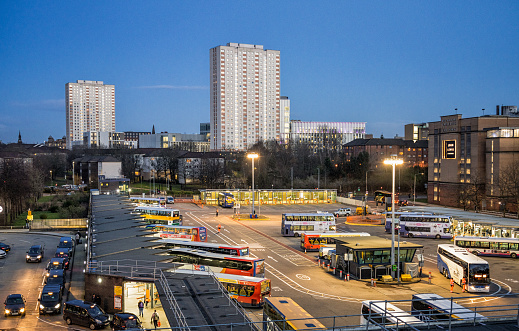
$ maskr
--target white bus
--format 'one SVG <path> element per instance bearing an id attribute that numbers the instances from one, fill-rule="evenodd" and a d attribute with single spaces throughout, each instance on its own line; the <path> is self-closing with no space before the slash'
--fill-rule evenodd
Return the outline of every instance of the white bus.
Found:
<path id="1" fill-rule="evenodd" d="M 510 238 L 488 237 L 467 237 L 459 236 L 455 238 L 454 243 L 456 246 L 464 248 L 468 251 L 476 255 L 489 256 L 497 256 L 517 258 L 519 254 L 519 238 Z"/>
<path id="2" fill-rule="evenodd" d="M 451 244 L 443 244 L 438 245 L 437 254 L 437 266 L 439 270 L 445 277 L 453 279 L 455 283 L 462 286 L 462 279 L 465 278 L 468 292 L 489 292 L 491 280 L 490 281 L 489 266 L 488 262 L 479 257 L 469 253 L 466 249 L 455 246 Z"/>
<path id="3" fill-rule="evenodd" d="M 432 213 L 426 212 L 412 212 L 406 211 L 404 212 L 394 212 L 394 216 L 396 220 L 399 220 L 401 216 L 416 215 L 433 215 Z M 391 228 L 393 213 L 391 212 L 384 212 L 383 215 L 385 215 L 386 219 L 385 224 L 385 231 L 389 233 L 390 231 L 391 233 Z"/>
<path id="4" fill-rule="evenodd" d="M 386 301 L 363 301 L 362 304 L 360 322 L 361 325 L 373 324 L 379 326 L 396 325 L 400 328 L 404 328 L 409 325 L 423 323 L 420 319 Z"/>
<path id="5" fill-rule="evenodd" d="M 281 233 L 284 236 L 300 236 L 304 233 L 313 233 L 336 232 L 336 222 L 333 214 L 325 212 L 320 212 L 318 213 L 290 213 L 282 214 Z"/>
<path id="6" fill-rule="evenodd" d="M 239 256 L 249 256 L 249 246 L 234 246 L 225 244 L 213 243 L 190 241 L 170 239 L 160 239 L 155 242 L 159 243 L 163 245 L 155 247 L 158 249 L 187 248 L 201 250 L 221 254 L 225 254 Z"/>
<path id="7" fill-rule="evenodd" d="M 440 239 L 444 238 L 448 239 L 452 238 L 452 217 L 443 215 L 427 215 L 412 214 L 408 215 L 401 215 L 399 220 L 400 224 L 400 235 L 408 237 L 419 237 Z"/>
<path id="8" fill-rule="evenodd" d="M 427 322 L 437 320 L 461 320 L 474 322 L 480 322 L 487 319 L 486 317 L 467 308 L 462 306 L 454 301 L 453 298 L 449 299 L 443 297 L 436 294 L 428 293 L 423 294 L 414 294 L 412 297 L 412 309 L 411 314 L 418 317 L 422 321 Z"/>
<path id="9" fill-rule="evenodd" d="M 166 203 L 166 199 L 163 197 L 154 198 L 152 197 L 130 197 L 130 202 L 136 205 L 143 206 L 141 205 L 160 206 L 164 206 L 165 208 Z"/>

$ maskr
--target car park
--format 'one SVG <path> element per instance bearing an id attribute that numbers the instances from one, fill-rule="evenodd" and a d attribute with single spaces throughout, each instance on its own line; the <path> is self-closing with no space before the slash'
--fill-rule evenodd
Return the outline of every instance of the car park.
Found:
<path id="1" fill-rule="evenodd" d="M 26 262 L 36 262 L 40 263 L 42 260 L 44 256 L 44 249 L 42 245 L 32 245 L 27 252 L 26 257 Z"/>
<path id="2" fill-rule="evenodd" d="M 61 286 L 56 284 L 49 284 L 45 285 L 42 291 L 41 296 L 38 301 L 39 301 L 39 315 L 48 314 L 52 314 L 56 313 L 58 314 L 61 312 L 62 296 Z"/>
<path id="3" fill-rule="evenodd" d="M 113 315 L 113 319 L 110 323 L 110 327 L 114 330 L 143 330 L 141 321 L 135 314 L 123 312 L 124 313 L 117 313 Z"/>
<path id="4" fill-rule="evenodd" d="M 350 216 L 352 215 L 352 211 L 351 208 L 341 208 L 339 209 L 332 214 L 336 217 L 346 216 Z"/>
<path id="5" fill-rule="evenodd" d="M 4 302 L 5 307 L 4 312 L 5 317 L 9 316 L 13 316 L 20 315 L 25 316 L 26 312 L 25 308 L 26 302 L 26 301 L 23 295 L 19 294 L 9 294 Z"/>
<path id="6" fill-rule="evenodd" d="M 67 248 L 69 252 L 68 251 L 69 255 L 72 255 L 74 251 L 74 241 L 72 237 L 61 237 L 58 245 L 57 248 Z"/>
<path id="7" fill-rule="evenodd" d="M 6 252 L 7 254 L 11 249 L 10 245 L 6 244 L 2 242 L 0 242 L 0 249 Z"/>
<path id="8" fill-rule="evenodd" d="M 63 258 L 64 260 L 64 269 L 68 269 L 69 268 L 70 256 L 68 252 L 69 252 L 67 248 L 57 248 L 54 257 L 59 258 Z"/>
<path id="9" fill-rule="evenodd" d="M 84 326 L 88 327 L 93 330 L 99 328 L 103 328 L 109 325 L 111 320 L 109 316 L 98 306 L 96 304 L 79 300 L 73 300 L 65 303 L 63 309 L 63 318 L 68 325 L 75 324 Z"/>

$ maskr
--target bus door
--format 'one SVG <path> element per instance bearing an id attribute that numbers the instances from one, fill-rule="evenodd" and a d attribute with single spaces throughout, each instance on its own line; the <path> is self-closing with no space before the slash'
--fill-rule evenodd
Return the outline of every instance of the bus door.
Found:
<path id="1" fill-rule="evenodd" d="M 204 227 L 200 227 L 199 230 L 199 237 L 201 242 L 206 242 L 207 240 L 207 235 L 206 228 Z"/>

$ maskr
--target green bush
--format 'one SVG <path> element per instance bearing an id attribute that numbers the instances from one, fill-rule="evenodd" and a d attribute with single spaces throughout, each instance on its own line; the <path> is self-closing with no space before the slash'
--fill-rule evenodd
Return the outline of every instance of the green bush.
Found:
<path id="1" fill-rule="evenodd" d="M 57 213 L 59 210 L 59 206 L 55 205 L 51 206 L 48 210 L 52 213 Z"/>
<path id="2" fill-rule="evenodd" d="M 40 216 L 40 219 L 45 220 L 43 219 L 47 219 L 47 214 L 43 213 L 44 214 L 40 214 L 39 218 Z"/>

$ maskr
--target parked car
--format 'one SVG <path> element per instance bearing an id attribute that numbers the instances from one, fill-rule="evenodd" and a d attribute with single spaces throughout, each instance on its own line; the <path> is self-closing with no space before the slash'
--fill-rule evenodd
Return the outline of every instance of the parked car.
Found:
<path id="1" fill-rule="evenodd" d="M 65 284 L 65 275 L 64 270 L 50 270 L 48 274 L 45 279 L 45 285 L 58 285 L 62 288 L 60 288 L 60 292 L 63 292 Z"/>
<path id="2" fill-rule="evenodd" d="M 6 252 L 6 253 L 10 251 L 11 249 L 10 245 L 0 242 L 0 249 Z"/>
<path id="3" fill-rule="evenodd" d="M 110 317 L 99 307 L 96 304 L 79 300 L 73 300 L 65 303 L 63 311 L 63 318 L 68 325 L 74 324 L 81 325 L 88 327 L 92 330 L 99 328 L 104 328 L 110 324 Z"/>
<path id="4" fill-rule="evenodd" d="M 61 286 L 56 284 L 49 284 L 45 285 L 42 291 L 41 296 L 38 300 L 39 302 L 39 315 L 56 313 L 58 314 L 61 312 L 62 296 Z"/>
<path id="5" fill-rule="evenodd" d="M 333 213 L 335 217 L 347 216 L 351 216 L 352 215 L 352 211 L 351 208 L 341 208 L 339 209 Z"/>
<path id="6" fill-rule="evenodd" d="M 44 249 L 42 245 L 32 245 L 27 252 L 26 257 L 26 262 L 36 262 L 40 263 L 42 260 L 44 256 Z"/>
<path id="7" fill-rule="evenodd" d="M 69 252 L 69 255 L 72 255 L 74 251 L 74 239 L 71 237 L 61 237 L 58 245 L 57 248 L 67 248 Z"/>
<path id="8" fill-rule="evenodd" d="M 46 275 L 48 278 L 50 270 L 64 270 L 64 265 L 65 259 L 63 258 L 54 258 L 56 257 L 52 258 L 51 259 L 47 265 L 46 270 Z"/>
<path id="9" fill-rule="evenodd" d="M 7 257 L 7 253 L 5 251 L 1 250 L 0 251 L 0 258 L 4 258 Z"/>
<path id="10" fill-rule="evenodd" d="M 174 204 L 174 197 L 170 196 L 167 196 L 166 201 L 168 204 Z"/>
<path id="11" fill-rule="evenodd" d="M 113 315 L 113 319 L 110 323 L 110 327 L 114 330 L 143 330 L 141 321 L 135 314 L 123 312 L 124 313 L 117 313 Z"/>
<path id="12" fill-rule="evenodd" d="M 23 295 L 19 294 L 9 294 L 4 302 L 5 308 L 4 313 L 5 317 L 9 316 L 10 314 L 11 316 L 20 315 L 25 316 L 26 312 L 25 308 L 26 302 L 26 301 Z"/>

